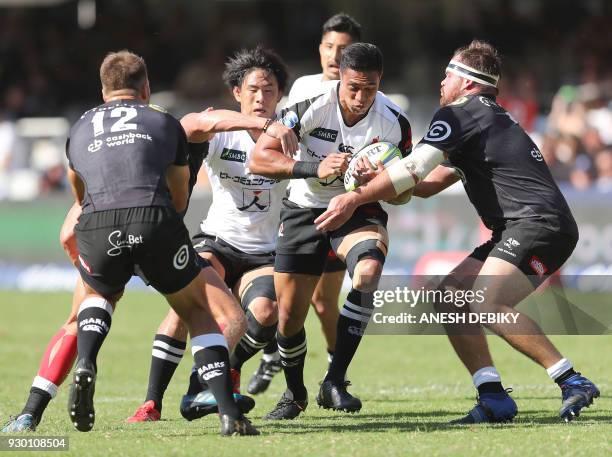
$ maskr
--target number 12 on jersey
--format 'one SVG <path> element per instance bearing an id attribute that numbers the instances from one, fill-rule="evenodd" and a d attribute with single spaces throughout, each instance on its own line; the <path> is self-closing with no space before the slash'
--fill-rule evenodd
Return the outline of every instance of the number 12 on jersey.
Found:
<path id="1" fill-rule="evenodd" d="M 120 118 L 111 126 L 110 133 L 128 130 L 137 130 L 137 123 L 127 123 L 137 116 L 137 110 L 132 107 L 117 107 L 110 112 L 110 118 Z M 93 125 L 94 137 L 104 134 L 104 126 L 103 122 L 106 111 L 98 111 L 93 115 L 91 122 Z"/>

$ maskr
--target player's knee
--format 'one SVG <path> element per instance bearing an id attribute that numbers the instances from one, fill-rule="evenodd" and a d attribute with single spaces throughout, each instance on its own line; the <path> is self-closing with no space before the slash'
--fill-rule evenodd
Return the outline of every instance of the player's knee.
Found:
<path id="1" fill-rule="evenodd" d="M 352 280 L 352 284 L 353 288 L 363 292 L 372 292 L 377 288 L 386 256 L 386 246 L 381 240 L 375 239 L 367 239 L 356 244 L 349 250 L 346 256 L 346 261 L 347 269 Z"/>
<path id="2" fill-rule="evenodd" d="M 255 341 L 262 342 L 267 342 L 272 340 L 276 333 L 277 327 L 277 321 L 271 318 L 269 322 L 265 322 L 261 320 L 249 309 L 246 314 L 247 326 L 247 332 Z"/>
<path id="3" fill-rule="evenodd" d="M 326 311 L 327 311 L 326 300 L 324 294 L 315 291 L 312 298 L 311 303 L 317 315 L 322 316 L 320 315 L 325 315 Z"/>
<path id="4" fill-rule="evenodd" d="M 377 289 L 380 278 L 382 273 L 383 265 L 379 260 L 371 258 L 364 258 L 357 263 L 353 272 L 352 283 L 353 288 L 361 292 L 372 292 Z"/>
<path id="5" fill-rule="evenodd" d="M 276 324 L 278 320 L 278 311 L 276 302 L 264 297 L 259 297 L 250 302 L 248 309 L 262 326 L 272 326 Z"/>

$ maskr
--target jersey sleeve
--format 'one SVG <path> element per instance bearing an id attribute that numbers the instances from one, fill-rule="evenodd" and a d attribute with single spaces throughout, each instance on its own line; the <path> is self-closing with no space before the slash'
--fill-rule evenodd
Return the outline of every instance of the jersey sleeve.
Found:
<path id="1" fill-rule="evenodd" d="M 421 143 L 428 144 L 451 155 L 459 151 L 465 143 L 469 141 L 472 137 L 480 132 L 479 126 L 474 117 L 461 107 L 446 106 L 439 109 L 434 116 L 429 126 L 428 131 L 421 141 Z"/>
<path id="2" fill-rule="evenodd" d="M 68 162 L 69 169 L 70 168 L 74 170 L 74 167 L 71 160 L 70 153 L 70 137 L 68 137 L 66 141 L 65 148 L 65 152 Z"/>
<path id="3" fill-rule="evenodd" d="M 390 142 L 396 143 L 401 152 L 403 158 L 407 156 L 412 152 L 412 137 L 411 126 L 405 113 L 387 105 L 387 108 L 392 112 L 396 119 L 396 124 L 393 130 L 394 137 Z"/>
<path id="4" fill-rule="evenodd" d="M 173 164 L 179 166 L 189 165 L 189 149 L 186 134 L 184 130 L 178 121 L 174 119 L 178 127 L 177 140 L 177 147 L 175 159 Z"/>
<path id="5" fill-rule="evenodd" d="M 286 107 L 286 108 L 281 111 L 281 122 L 286 126 L 293 130 L 299 141 L 306 134 L 314 129 L 312 104 L 315 99 L 307 99 Z"/>

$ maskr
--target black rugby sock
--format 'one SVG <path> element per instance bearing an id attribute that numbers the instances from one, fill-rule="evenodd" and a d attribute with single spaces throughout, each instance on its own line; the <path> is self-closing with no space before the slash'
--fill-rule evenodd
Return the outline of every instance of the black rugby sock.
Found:
<path id="1" fill-rule="evenodd" d="M 477 388 L 479 395 L 485 394 L 488 393 L 501 393 L 505 391 L 501 382 L 486 382 L 484 383 L 479 385 Z"/>
<path id="2" fill-rule="evenodd" d="M 83 360 L 92 361 L 97 372 L 97 355 L 111 326 L 113 309 L 109 302 L 100 297 L 89 297 L 82 302 L 77 317 L 77 326 L 78 324 L 77 336 L 78 360 Z"/>
<path id="3" fill-rule="evenodd" d="M 28 399 L 23 409 L 21 414 L 31 414 L 35 419 L 36 424 L 40 423 L 42 416 L 52 397 L 49 393 L 41 389 L 36 387 L 32 387 L 30 391 Z"/>
<path id="4" fill-rule="evenodd" d="M 264 326 L 260 324 L 250 310 L 246 313 L 247 321 L 247 330 L 239 342 L 230 358 L 230 364 L 233 369 L 240 371 L 244 363 L 255 355 L 260 350 L 267 346 L 270 340 L 274 337 L 276 330 L 276 324 L 269 326 Z"/>
<path id="5" fill-rule="evenodd" d="M 160 334 L 156 334 L 153 344 L 151 362 L 149 376 L 148 388 L 145 401 L 154 400 L 156 409 L 161 413 L 162 407 L 163 396 L 174 373 L 183 356 L 186 346 L 186 342 L 177 340 L 166 335 Z"/>
<path id="6" fill-rule="evenodd" d="M 241 414 L 233 396 L 229 362 L 229 355 L 227 347 L 219 344 L 226 341 L 222 334 L 208 334 L 206 335 L 199 335 L 192 339 L 192 350 L 200 381 L 206 383 L 210 389 L 217 402 L 220 415 L 226 414 L 233 418 L 238 418 Z"/>
<path id="7" fill-rule="evenodd" d="M 272 355 L 278 352 L 278 344 L 275 336 L 274 336 L 271 341 L 267 344 L 263 350 L 263 353 L 268 355 Z"/>
<path id="8" fill-rule="evenodd" d="M 290 337 L 286 337 L 277 332 L 276 338 L 278 342 L 278 348 L 284 372 L 288 390 L 292 392 L 294 400 L 302 401 L 307 399 L 307 391 L 303 379 L 303 374 L 305 361 L 307 350 L 305 330 L 302 328 L 297 334 Z"/>
<path id="9" fill-rule="evenodd" d="M 560 375 L 554 380 L 559 386 L 569 378 L 577 373 L 572 367 L 564 372 Z"/>
<path id="10" fill-rule="evenodd" d="M 188 388 L 187 395 L 195 395 L 209 386 L 203 385 L 196 370 L 195 366 L 190 375 Z"/>
<path id="11" fill-rule="evenodd" d="M 360 343 L 373 309 L 373 293 L 364 293 L 352 288 L 348 295 L 345 303 L 340 313 L 337 326 L 337 338 L 336 347 L 325 380 L 332 380 L 336 382 L 340 382 L 344 381 L 347 369 Z"/>

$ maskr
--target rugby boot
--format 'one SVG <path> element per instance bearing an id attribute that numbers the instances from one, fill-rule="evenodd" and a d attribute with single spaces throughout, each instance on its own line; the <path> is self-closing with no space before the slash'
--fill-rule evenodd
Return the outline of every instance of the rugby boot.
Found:
<path id="1" fill-rule="evenodd" d="M 213 413 L 218 413 L 218 404 L 212 393 L 208 388 L 194 395 L 183 395 L 180 406 L 180 413 L 186 420 L 191 421 Z M 233 396 L 242 414 L 246 414 L 254 408 L 255 402 L 252 398 L 244 395 L 234 393 Z"/>
<path id="2" fill-rule="evenodd" d="M 228 415 L 224 414 L 220 416 L 221 425 L 220 436 L 256 436 L 261 434 L 244 415 L 238 418 L 233 418 Z"/>
<path id="3" fill-rule="evenodd" d="M 274 360 L 267 362 L 262 359 L 258 368 L 249 381 L 247 392 L 254 395 L 265 392 L 268 388 L 273 377 L 281 371 L 282 371 L 282 366 L 280 360 Z"/>
<path id="4" fill-rule="evenodd" d="M 561 418 L 568 422 L 579 416 L 582 408 L 588 407 L 593 403 L 593 399 L 600 396 L 600 391 L 591 381 L 584 377 L 580 373 L 576 373 L 566 380 L 561 384 L 562 396 L 562 405 L 559 412 Z"/>
<path id="5" fill-rule="evenodd" d="M 331 380 L 327 380 L 321 383 L 319 392 L 316 398 L 317 404 L 324 409 L 332 409 L 336 411 L 341 411 L 353 413 L 359 411 L 362 407 L 362 403 L 360 399 L 348 393 L 347 388 L 351 382 L 347 381 L 336 382 Z"/>
<path id="6" fill-rule="evenodd" d="M 9 418 L 9 420 L 1 430 L 0 433 L 10 433 L 33 432 L 36 430 L 36 421 L 32 414 L 21 414 L 20 416 L 14 417 Z"/>
<path id="7" fill-rule="evenodd" d="M 95 414 L 93 398 L 95 391 L 96 372 L 92 362 L 84 360 L 79 360 L 75 369 L 73 377 L 73 382 L 70 386 L 68 405 L 68 410 L 71 421 L 76 429 L 83 432 L 87 432 L 92 429 L 95 421 Z"/>
<path id="8" fill-rule="evenodd" d="M 308 403 L 307 399 L 303 400 L 294 400 L 292 392 L 288 390 L 283 393 L 281 398 L 273 410 L 262 418 L 266 420 L 291 420 L 295 418 L 306 409 Z"/>
<path id="9" fill-rule="evenodd" d="M 134 414 L 134 415 L 126 419 L 126 423 L 135 423 L 153 421 L 159 421 L 161 417 L 161 413 L 155 408 L 155 402 L 152 400 L 148 400 L 139 407 Z"/>
<path id="10" fill-rule="evenodd" d="M 517 406 L 513 399 L 509 396 L 511 389 L 505 391 L 496 393 L 485 393 L 478 396 L 476 405 L 469 411 L 467 415 L 459 419 L 451 421 L 451 424 L 497 423 L 511 422 L 517 413 Z"/>

